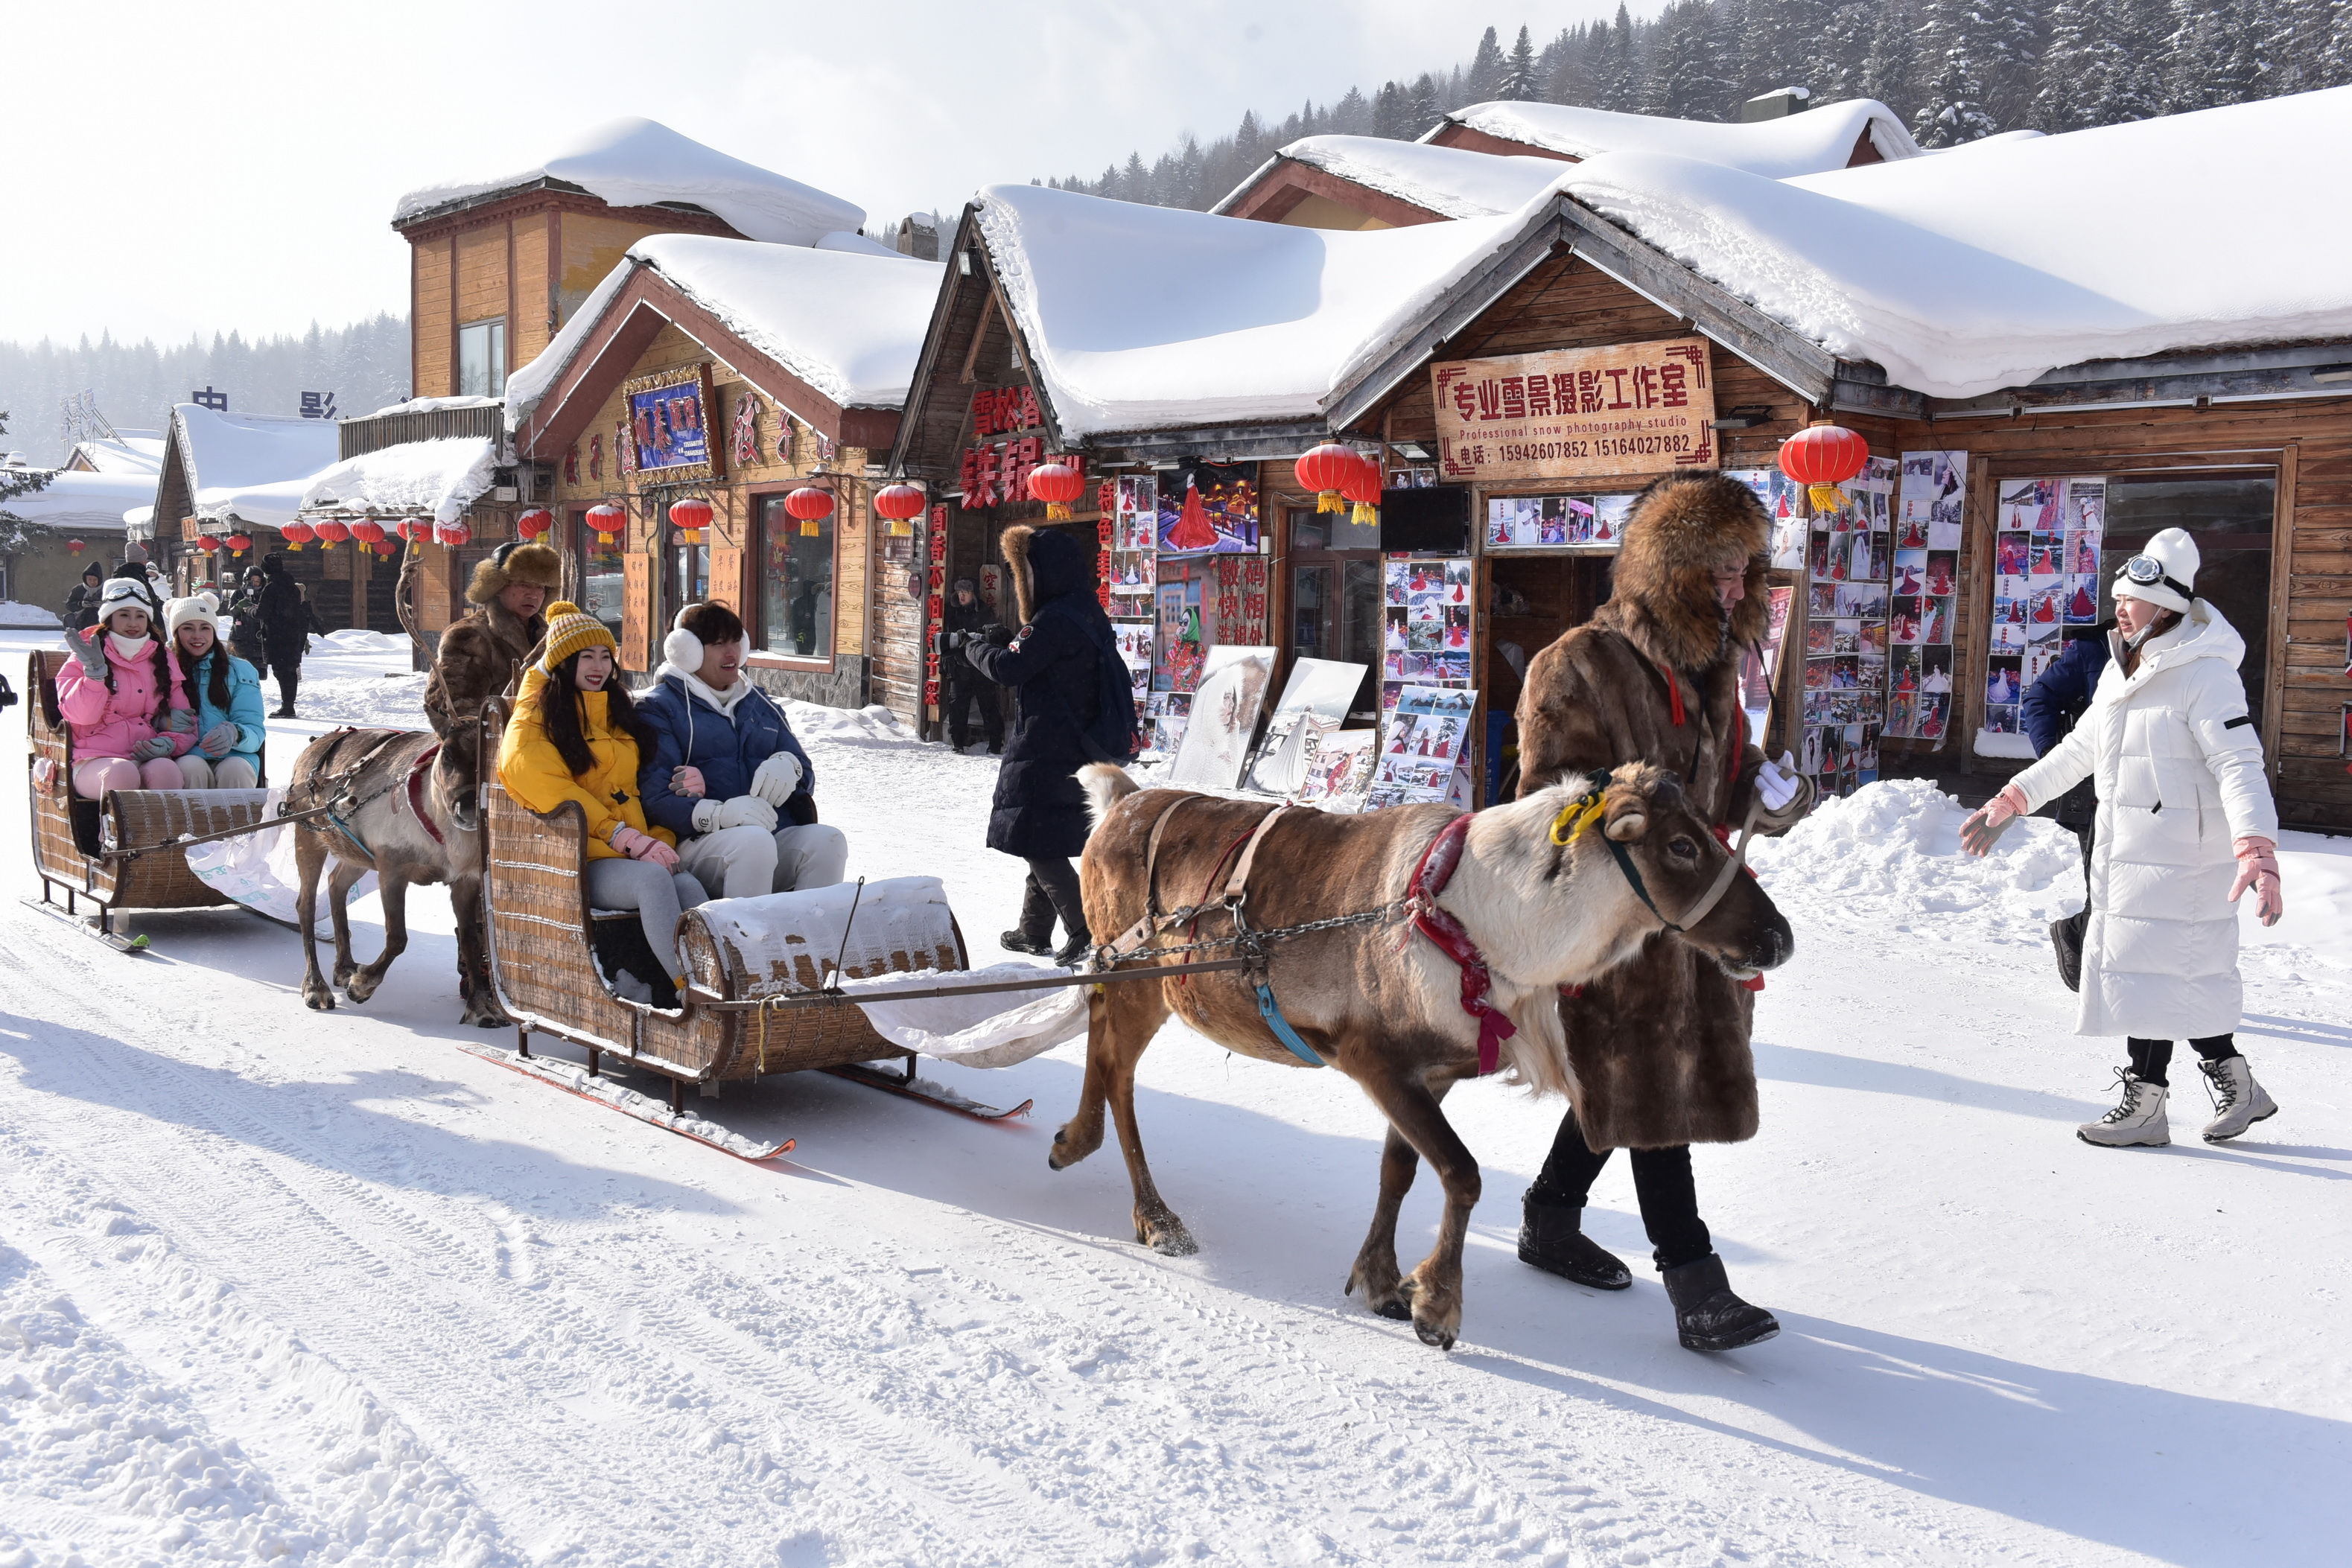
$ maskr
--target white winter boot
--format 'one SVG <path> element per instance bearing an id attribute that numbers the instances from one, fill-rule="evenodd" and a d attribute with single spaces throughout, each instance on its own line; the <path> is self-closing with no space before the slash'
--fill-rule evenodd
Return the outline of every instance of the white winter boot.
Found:
<path id="1" fill-rule="evenodd" d="M 2276 1114 L 2277 1105 L 2251 1073 L 2249 1064 L 2242 1055 L 2234 1055 L 2217 1061 L 2200 1061 L 2199 1066 L 2209 1081 L 2217 1114 L 2201 1131 L 2207 1142 L 2219 1143 L 2243 1134 L 2252 1124 Z"/>
<path id="2" fill-rule="evenodd" d="M 2076 1134 L 2084 1142 L 2104 1146 L 2167 1145 L 2169 1142 L 2167 1105 L 2168 1091 L 2166 1085 L 2149 1083 L 2126 1069 L 2117 1071 L 2124 1095 L 2119 1104 L 2098 1121 L 2078 1126 Z"/>

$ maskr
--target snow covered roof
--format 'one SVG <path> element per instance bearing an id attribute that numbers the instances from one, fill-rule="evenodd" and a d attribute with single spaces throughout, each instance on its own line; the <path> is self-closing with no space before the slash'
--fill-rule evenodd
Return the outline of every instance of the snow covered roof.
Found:
<path id="1" fill-rule="evenodd" d="M 1041 187 L 1006 184 L 982 192 L 977 215 L 999 278 L 1066 435 L 1313 418 L 1353 368 L 1385 350 L 1430 302 L 1542 216 L 1530 212 L 1358 233 L 1297 227 L 1108 200 Z"/>
<path id="2" fill-rule="evenodd" d="M 54 529 L 90 532 L 121 532 L 126 528 L 126 512 L 152 505 L 155 497 L 155 475 L 65 470 L 55 472 L 41 490 L 0 500 L 0 512 Z"/>
<path id="3" fill-rule="evenodd" d="M 600 284 L 541 354 L 509 375 L 507 390 L 509 428 L 520 428 L 594 333 L 610 302 L 639 269 L 655 272 L 754 349 L 837 406 L 898 409 L 904 404 L 943 273 L 941 264 L 909 259 L 896 252 L 799 246 L 696 235 L 665 235 L 642 238 Z"/>
<path id="4" fill-rule="evenodd" d="M 87 471 L 107 474 L 144 475 L 151 480 L 160 472 L 165 444 L 161 432 L 141 431 L 117 431 L 115 438 L 98 437 L 75 443 L 69 463 L 76 457 L 87 465 Z"/>
<path id="5" fill-rule="evenodd" d="M 1843 358 L 1876 361 L 1896 383 L 1933 396 L 1967 397 L 2029 382 L 2074 362 L 2247 343 L 2352 336 L 2352 208 L 2313 197 L 2309 162 L 2294 151 L 2352 144 L 2352 86 L 1781 181 L 1664 152 L 1610 152 L 1572 167 L 1562 187 L 1572 197 Z"/>
<path id="6" fill-rule="evenodd" d="M 366 417 L 371 418 L 453 410 L 497 407 L 503 402 L 500 398 L 474 395 L 459 396 L 433 396 L 414 398 L 378 409 Z"/>
<path id="7" fill-rule="evenodd" d="M 1661 153 L 1725 165 L 1767 178 L 1780 179 L 1846 167 L 1858 140 L 1866 130 L 1882 158 L 1891 162 L 1916 158 L 1921 151 L 1897 116 L 1875 99 L 1853 99 L 1815 108 L 1780 119 L 1745 123 L 1703 122 L 1530 101 L 1496 101 L 1472 105 L 1452 112 L 1447 120 L 1501 139 L 1538 147 L 1582 161 L 1612 152 Z"/>
<path id="8" fill-rule="evenodd" d="M 1473 151 L 1367 136 L 1328 135 L 1304 138 L 1282 148 L 1277 155 L 1319 169 L 1360 186 L 1395 197 L 1448 218 L 1491 216 L 1517 210 L 1560 178 L 1564 171 L 1560 161 L 1530 155 L 1499 156 Z M 1271 161 L 1211 210 L 1223 214 L 1273 167 Z"/>
<path id="9" fill-rule="evenodd" d="M 497 443 L 488 437 L 454 437 L 398 444 L 338 462 L 305 480 L 298 504 L 305 508 L 333 505 L 348 510 L 370 509 L 384 514 L 429 515 L 437 522 L 454 523 L 476 498 L 491 487 L 497 459 Z"/>
<path id="10" fill-rule="evenodd" d="M 184 402 L 173 409 L 173 437 L 186 469 L 194 515 L 210 520 L 234 517 L 249 523 L 270 524 L 291 519 L 299 506 L 300 482 L 339 458 L 338 429 L 335 421 L 221 412 Z"/>
<path id="11" fill-rule="evenodd" d="M 709 211 L 751 239 L 798 246 L 813 245 L 830 233 L 859 230 L 865 220 L 864 209 L 836 196 L 719 152 L 647 119 L 629 116 L 584 130 L 536 166 L 488 178 L 442 182 L 410 191 L 398 199 L 393 222 L 396 226 L 450 204 L 532 184 L 544 177 L 575 184 L 616 207 L 683 203 Z"/>

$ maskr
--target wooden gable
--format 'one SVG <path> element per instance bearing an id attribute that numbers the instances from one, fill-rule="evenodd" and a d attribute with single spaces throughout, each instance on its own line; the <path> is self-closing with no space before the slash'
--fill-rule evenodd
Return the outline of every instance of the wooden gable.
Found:
<path id="1" fill-rule="evenodd" d="M 1216 209 L 1222 215 L 1318 228 L 1356 230 L 1406 226 L 1445 220 L 1445 216 L 1400 197 L 1366 187 L 1315 165 L 1279 155 L 1266 168 Z"/>

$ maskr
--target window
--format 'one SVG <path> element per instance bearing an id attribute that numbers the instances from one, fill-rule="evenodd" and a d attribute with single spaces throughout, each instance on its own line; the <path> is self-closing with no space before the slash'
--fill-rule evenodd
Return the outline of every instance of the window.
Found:
<path id="1" fill-rule="evenodd" d="M 768 653 L 825 660 L 833 654 L 834 611 L 834 552 L 837 512 L 808 523 L 789 516 L 780 497 L 765 497 L 761 500 L 761 644 Z"/>
<path id="2" fill-rule="evenodd" d="M 625 619 L 625 580 L 620 534 L 610 547 L 602 545 L 583 507 L 572 512 L 572 527 L 579 566 L 580 606 L 607 626 L 617 639 L 621 636 Z"/>
<path id="3" fill-rule="evenodd" d="M 670 584 L 673 593 L 668 611 L 661 622 L 666 630 L 669 620 L 687 605 L 708 601 L 709 587 L 709 555 L 707 546 L 677 543 L 669 548 Z"/>
<path id="4" fill-rule="evenodd" d="M 506 324 L 503 318 L 463 325 L 458 329 L 458 372 L 457 396 L 503 396 L 506 379 Z"/>

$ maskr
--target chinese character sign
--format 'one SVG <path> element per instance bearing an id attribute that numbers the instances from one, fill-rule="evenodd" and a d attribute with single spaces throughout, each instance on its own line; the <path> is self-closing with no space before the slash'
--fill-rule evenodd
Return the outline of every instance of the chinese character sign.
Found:
<path id="1" fill-rule="evenodd" d="M 629 415 L 635 468 L 643 472 L 709 462 L 709 449 L 698 386 L 683 384 L 635 392 L 629 396 Z"/>
<path id="2" fill-rule="evenodd" d="M 1442 476 L 1448 483 L 1565 478 L 1715 466 L 1717 457 L 1711 423 L 1716 413 L 1706 340 L 1703 337 L 1442 363 L 1432 367 Z"/>

